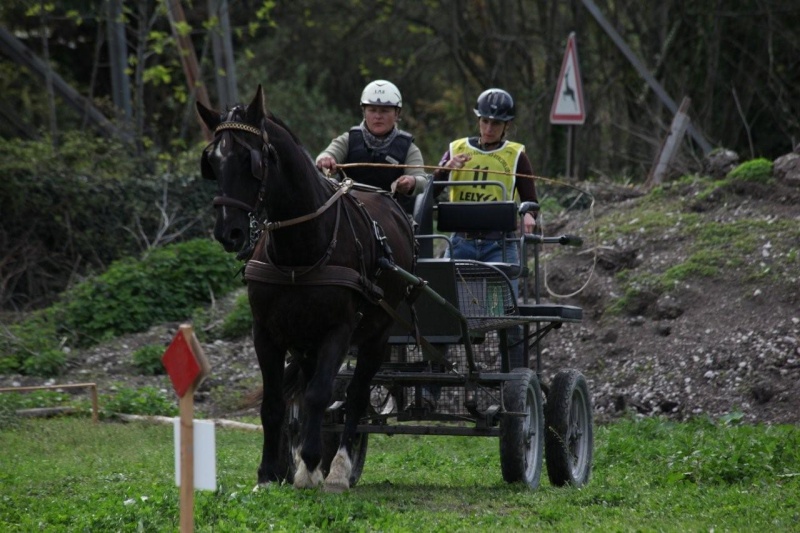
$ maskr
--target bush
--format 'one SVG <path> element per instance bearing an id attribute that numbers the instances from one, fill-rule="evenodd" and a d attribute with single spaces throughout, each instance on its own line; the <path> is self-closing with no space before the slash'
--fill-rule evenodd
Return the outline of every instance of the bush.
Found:
<path id="1" fill-rule="evenodd" d="M 768 183 L 772 180 L 773 166 L 771 161 L 763 158 L 757 158 L 743 163 L 732 170 L 727 177 L 733 181 L 742 181 L 762 183 Z"/>
<path id="2" fill-rule="evenodd" d="M 219 245 L 207 239 L 200 239 L 158 249 L 139 262 L 128 258 L 114 263 L 105 274 L 89 279 L 63 295 L 61 300 L 49 308 L 32 313 L 26 320 L 8 326 L 0 331 L 0 374 L 21 373 L 49 376 L 59 375 L 67 363 L 67 357 L 62 348 L 63 344 L 84 347 L 122 334 L 143 331 L 156 324 L 184 319 L 215 297 L 225 294 L 240 285 L 236 273 L 240 265 L 232 255 L 225 253 Z M 143 372 L 160 370 L 160 360 L 152 353 L 138 355 Z"/>
<path id="3" fill-rule="evenodd" d="M 224 252 L 218 244 L 207 239 L 199 239 L 157 249 L 140 261 L 125 259 L 116 262 L 103 274 L 82 283 L 66 293 L 57 307 L 59 329 L 57 333 L 70 339 L 74 345 L 85 346 L 123 334 L 142 331 L 155 324 L 183 319 L 191 315 L 197 306 L 210 302 L 213 297 L 225 294 L 237 286 L 239 282 L 235 274 L 240 266 L 233 256 Z"/>
<path id="4" fill-rule="evenodd" d="M 147 345 L 134 351 L 133 356 L 133 364 L 143 375 L 158 375 L 166 373 L 162 361 L 162 357 L 166 349 L 163 345 Z"/>
<path id="5" fill-rule="evenodd" d="M 137 158 L 128 147 L 111 139 L 92 137 L 84 131 L 64 133 L 56 150 L 50 141 L 0 140 L 0 194 L 4 212 L 0 220 L 0 239 L 6 259 L 0 265 L 0 278 L 6 281 L 0 289 L 0 306 L 12 309 L 30 309 L 51 303 L 75 276 L 104 270 L 109 263 L 122 257 L 136 255 L 152 246 L 164 221 L 163 209 L 170 217 L 169 232 L 185 240 L 208 234 L 211 224 L 209 201 L 213 194 L 213 185 L 199 179 L 198 149 L 173 157 L 163 155 Z M 160 246 L 168 242 L 162 234 Z"/>
<path id="6" fill-rule="evenodd" d="M 24 393 L 20 392 L 15 392 L 0 394 L 0 430 L 7 429 L 16 428 L 20 426 L 22 421 L 16 411 L 22 409 L 27 409 L 60 406 L 66 406 L 70 404 L 71 396 L 64 392 L 52 390 L 39 390 Z"/>
<path id="7" fill-rule="evenodd" d="M 224 319 L 220 329 L 220 337 L 227 339 L 233 339 L 243 337 L 251 333 L 252 329 L 252 316 L 249 304 L 248 295 L 245 293 L 236 298 L 234 307 L 231 311 Z"/>
<path id="8" fill-rule="evenodd" d="M 119 413 L 152 416 L 158 415 L 167 416 L 173 416 L 177 414 L 178 410 L 174 399 L 166 397 L 164 393 L 153 387 L 146 386 L 135 389 L 126 387 L 120 388 L 116 394 L 104 397 L 101 404 L 103 410 L 106 414 Z"/>
<path id="9" fill-rule="evenodd" d="M 2 330 L 0 337 L 0 352 L 3 356 L 0 360 L 0 374 L 21 373 L 39 375 L 49 377 L 60 374 L 66 362 L 66 357 L 62 350 L 56 332 L 54 316 L 52 309 L 38 311 L 32 314 L 26 320 L 13 324 Z"/>
<path id="10" fill-rule="evenodd" d="M 53 377 L 61 375 L 66 366 L 66 356 L 63 351 L 56 349 L 49 349 L 33 355 L 24 361 L 22 368 L 24 374 L 46 377 Z"/>

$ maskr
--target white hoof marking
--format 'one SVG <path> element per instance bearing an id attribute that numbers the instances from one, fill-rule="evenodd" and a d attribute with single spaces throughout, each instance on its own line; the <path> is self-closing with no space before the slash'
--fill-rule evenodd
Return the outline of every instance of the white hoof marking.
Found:
<path id="1" fill-rule="evenodd" d="M 344 448 L 340 448 L 333 460 L 331 464 L 330 471 L 325 481 L 324 488 L 326 492 L 340 493 L 349 489 L 349 481 L 352 470 L 352 464 L 350 459 Z"/>
<path id="2" fill-rule="evenodd" d="M 323 477 L 319 467 L 315 468 L 313 472 L 310 473 L 305 463 L 300 456 L 299 450 L 297 450 L 295 454 L 295 461 L 296 469 L 293 486 L 298 489 L 305 489 L 314 488 L 323 483 Z"/>

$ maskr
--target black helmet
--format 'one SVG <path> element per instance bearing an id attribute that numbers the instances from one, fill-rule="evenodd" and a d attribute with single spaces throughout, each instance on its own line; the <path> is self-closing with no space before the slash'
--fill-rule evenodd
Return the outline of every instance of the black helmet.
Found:
<path id="1" fill-rule="evenodd" d="M 514 101 L 510 94 L 504 90 L 496 88 L 488 89 L 481 93 L 477 100 L 474 111 L 477 116 L 506 122 L 514 119 L 515 113 Z"/>

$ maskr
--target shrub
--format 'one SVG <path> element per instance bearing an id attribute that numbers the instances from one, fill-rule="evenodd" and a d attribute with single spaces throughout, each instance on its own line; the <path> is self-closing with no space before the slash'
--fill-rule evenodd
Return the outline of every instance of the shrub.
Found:
<path id="1" fill-rule="evenodd" d="M 763 158 L 757 158 L 743 163 L 732 170 L 727 177 L 733 181 L 742 181 L 764 183 L 769 183 L 772 179 L 773 166 L 771 161 Z"/>
<path id="2" fill-rule="evenodd" d="M 20 426 L 22 421 L 16 411 L 20 409 L 26 409 L 59 406 L 64 406 L 69 404 L 71 399 L 70 395 L 64 392 L 52 390 L 38 390 L 33 392 L 21 393 L 15 392 L 0 394 L 0 430 L 6 429 L 17 428 Z"/>
<path id="3" fill-rule="evenodd" d="M 180 320 L 190 316 L 197 306 L 210 302 L 213 296 L 227 293 L 239 284 L 235 274 L 239 265 L 233 256 L 224 252 L 219 245 L 207 239 L 198 239 L 157 249 L 140 261 L 125 259 L 116 262 L 103 274 L 82 283 L 66 293 L 58 305 L 59 327 L 58 333 L 67 336 L 75 345 L 84 346 L 123 334 L 142 331 L 157 323 Z"/>
<path id="4" fill-rule="evenodd" d="M 34 141 L 14 139 L 0 141 L 0 196 L 3 200 L 3 213 L 0 217 L 0 236 L 5 238 L 6 259 L 0 266 L 0 279 L 7 281 L 0 289 L 0 306 L 17 309 L 31 309 L 52 302 L 75 276 L 100 271 L 113 260 L 137 254 L 153 245 L 168 212 L 170 224 L 165 236 L 161 231 L 161 246 L 169 238 L 185 240 L 207 234 L 210 227 L 209 200 L 213 195 L 213 185 L 199 178 L 198 151 L 192 150 L 174 157 L 167 155 L 136 157 L 128 147 L 112 139 L 93 137 L 85 131 L 64 132 L 56 150 L 48 139 Z"/>
<path id="5" fill-rule="evenodd" d="M 52 377 L 61 375 L 66 366 L 66 356 L 63 351 L 56 349 L 48 349 L 28 357 L 23 363 L 22 368 L 24 374 L 46 377 Z"/>
<path id="6" fill-rule="evenodd" d="M 98 341 L 133 332 L 143 331 L 155 324 L 185 319 L 215 296 L 223 295 L 239 285 L 236 273 L 240 265 L 232 255 L 226 253 L 215 243 L 207 239 L 200 239 L 158 249 L 140 261 L 125 259 L 114 263 L 105 274 L 85 281 L 63 295 L 61 300 L 49 308 L 32 313 L 27 319 L 0 329 L 0 375 L 18 372 L 47 376 L 59 375 L 68 360 L 62 349 L 64 342 L 74 346 L 88 346 Z M 141 354 L 143 371 L 154 371 L 159 361 L 144 362 L 147 355 Z"/>
<path id="7" fill-rule="evenodd" d="M 245 293 L 237 297 L 234 306 L 230 313 L 225 317 L 220 328 L 220 337 L 227 339 L 233 339 L 243 337 L 251 333 L 252 329 L 252 316 L 249 304 L 248 295 Z"/>
<path id="8" fill-rule="evenodd" d="M 161 359 L 165 351 L 165 347 L 161 345 L 147 345 L 135 350 L 132 357 L 134 366 L 144 375 L 158 375 L 166 373 Z"/>
<path id="9" fill-rule="evenodd" d="M 170 416 L 176 415 L 178 411 L 175 401 L 167 398 L 165 394 L 153 387 L 146 386 L 136 389 L 125 387 L 120 388 L 116 394 L 104 397 L 101 404 L 103 410 L 106 414 L 119 413 L 153 416 L 155 415 Z"/>
<path id="10" fill-rule="evenodd" d="M 0 352 L 3 356 L 0 360 L 0 374 L 21 373 L 49 376 L 59 375 L 66 361 L 66 355 L 62 352 L 56 330 L 53 309 L 39 311 L 32 314 L 25 320 L 11 325 L 3 329 L 0 335 Z"/>

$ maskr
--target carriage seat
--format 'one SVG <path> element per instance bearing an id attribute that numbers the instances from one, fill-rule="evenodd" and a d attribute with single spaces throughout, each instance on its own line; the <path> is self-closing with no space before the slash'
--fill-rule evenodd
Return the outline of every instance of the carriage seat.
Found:
<path id="1" fill-rule="evenodd" d="M 444 232 L 464 233 L 479 238 L 491 238 L 495 239 L 503 235 L 507 237 L 518 229 L 518 207 L 514 201 L 501 201 L 499 202 L 441 202 L 438 206 L 438 230 Z M 514 263 L 502 262 L 491 263 L 491 265 L 499 269 L 510 279 L 515 279 L 519 277 L 522 271 L 522 265 Z"/>

